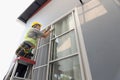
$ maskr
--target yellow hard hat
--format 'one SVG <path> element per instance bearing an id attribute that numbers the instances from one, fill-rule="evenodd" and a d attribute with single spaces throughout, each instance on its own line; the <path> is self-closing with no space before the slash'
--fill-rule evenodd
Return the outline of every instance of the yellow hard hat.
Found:
<path id="1" fill-rule="evenodd" d="M 41 26 L 40 27 L 43 25 L 38 22 L 33 22 L 32 25 L 32 27 L 37 24 Z"/>

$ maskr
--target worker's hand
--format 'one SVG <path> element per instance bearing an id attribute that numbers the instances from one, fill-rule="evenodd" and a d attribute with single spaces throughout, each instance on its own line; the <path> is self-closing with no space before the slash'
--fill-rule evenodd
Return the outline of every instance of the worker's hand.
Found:
<path id="1" fill-rule="evenodd" d="M 50 31 L 53 31 L 55 29 L 52 27 L 51 26 Z"/>
<path id="2" fill-rule="evenodd" d="M 45 32 L 49 31 L 51 28 L 52 27 L 47 27 L 45 30 Z"/>

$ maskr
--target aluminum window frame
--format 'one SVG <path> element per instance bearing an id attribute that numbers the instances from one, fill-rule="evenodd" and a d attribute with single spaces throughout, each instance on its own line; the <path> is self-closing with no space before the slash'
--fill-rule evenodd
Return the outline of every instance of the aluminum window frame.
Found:
<path id="1" fill-rule="evenodd" d="M 79 56 L 82 62 L 83 72 L 83 80 L 92 80 L 92 77 L 89 65 L 87 54 L 84 40 L 82 31 L 80 22 L 79 18 L 78 9 L 76 6 L 74 9 L 74 19 L 76 27 L 76 32 L 77 36 L 78 40 L 77 38 L 78 42 L 78 46 L 80 47 L 79 51 L 80 49 L 80 53 Z"/>

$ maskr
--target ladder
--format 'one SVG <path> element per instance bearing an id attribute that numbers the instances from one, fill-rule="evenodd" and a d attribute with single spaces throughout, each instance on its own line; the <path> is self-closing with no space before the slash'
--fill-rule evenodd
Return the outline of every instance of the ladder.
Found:
<path id="1" fill-rule="evenodd" d="M 14 65 L 13 71 L 10 78 L 10 80 L 31 80 L 32 78 L 31 76 L 32 76 L 32 67 L 36 62 L 33 60 L 24 57 L 18 57 L 15 59 L 15 65 Z M 24 72 L 22 70 L 25 70 Z M 22 73 L 19 72 L 22 71 Z M 25 73 L 23 74 L 23 73 Z M 24 69 L 23 69 L 24 68 Z M 20 69 L 21 69 L 21 70 Z M 22 77 L 21 77 L 22 76 Z"/>

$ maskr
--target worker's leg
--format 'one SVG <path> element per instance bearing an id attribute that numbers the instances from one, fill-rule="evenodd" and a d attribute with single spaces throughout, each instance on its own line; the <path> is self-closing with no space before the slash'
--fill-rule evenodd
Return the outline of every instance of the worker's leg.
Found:
<path id="1" fill-rule="evenodd" d="M 32 50 L 32 47 L 29 43 L 25 41 L 25 43 L 24 41 L 16 51 L 17 56 L 23 56 L 27 58 L 31 58 L 33 55 L 31 51 L 33 50 L 30 51 L 31 48 Z M 30 52 L 25 52 L 28 51 Z"/>
<path id="2" fill-rule="evenodd" d="M 19 56 L 25 56 L 24 47 L 25 45 L 22 43 L 18 48 L 16 51 L 16 55 Z"/>
<path id="3" fill-rule="evenodd" d="M 26 45 L 26 49 L 30 50 L 29 51 L 27 55 L 26 53 L 26 56 L 24 57 L 29 58 L 33 57 L 32 51 L 33 47 L 32 49 L 33 45 L 26 41 L 25 40 L 24 45 Z"/>
<path id="4" fill-rule="evenodd" d="M 27 66 L 22 64 L 18 64 L 15 75 L 18 77 L 20 77 L 24 78 L 25 72 L 26 74 Z"/>
<path id="5" fill-rule="evenodd" d="M 19 77 L 24 77 L 25 73 L 26 73 L 27 67 L 26 65 L 21 65 L 21 69 Z"/>

